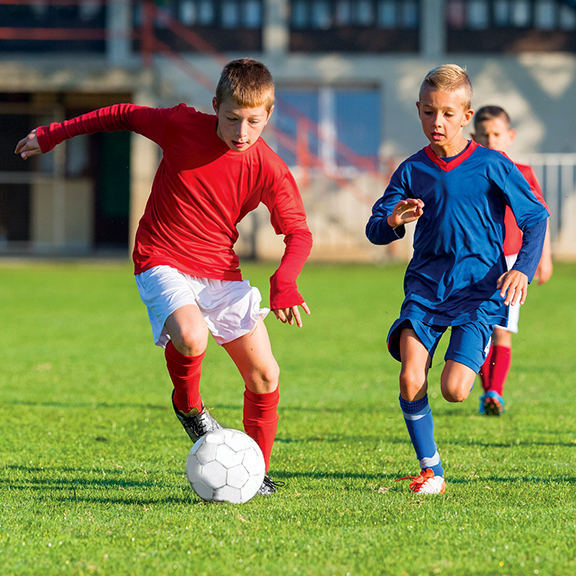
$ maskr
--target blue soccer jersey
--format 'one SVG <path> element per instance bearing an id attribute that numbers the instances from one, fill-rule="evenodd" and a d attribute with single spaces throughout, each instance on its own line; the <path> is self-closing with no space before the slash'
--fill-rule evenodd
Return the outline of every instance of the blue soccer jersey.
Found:
<path id="1" fill-rule="evenodd" d="M 383 197 L 376 202 L 366 229 L 367 238 L 374 244 L 387 244 L 405 235 L 404 226 L 392 229 L 386 220 L 400 200 L 419 197 L 424 203 L 423 215 L 418 219 L 415 230 L 412 258 L 407 268 L 404 284 L 405 299 L 402 305 L 401 316 L 440 326 L 452 326 L 478 321 L 488 324 L 506 325 L 508 312 L 496 281 L 507 269 L 502 247 L 505 233 L 504 222 L 505 206 L 510 206 L 520 229 L 525 231 L 548 218 L 548 212 L 531 191 L 527 182 L 513 162 L 502 154 L 470 142 L 466 150 L 448 162 L 439 157 L 427 146 L 403 162 L 393 175 Z M 542 251 L 535 241 L 530 249 L 526 244 L 522 261 L 530 263 L 527 268 L 515 267 L 532 278 L 539 255 L 529 254 L 530 250 Z"/>

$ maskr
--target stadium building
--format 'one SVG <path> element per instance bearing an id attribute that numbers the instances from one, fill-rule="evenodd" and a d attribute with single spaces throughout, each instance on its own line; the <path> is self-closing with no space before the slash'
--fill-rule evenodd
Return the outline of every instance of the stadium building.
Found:
<path id="1" fill-rule="evenodd" d="M 475 88 L 473 108 L 492 103 L 504 106 L 511 114 L 518 137 L 509 155 L 534 166 L 550 207 L 553 252 L 556 257 L 576 257 L 576 135 L 572 121 L 576 107 L 576 0 L 125 0 L 0 0 L 0 122 L 2 135 L 0 161 L 0 256 L 82 256 L 127 254 L 160 157 L 157 145 L 131 133 L 97 134 L 69 140 L 53 152 L 24 162 L 12 152 L 17 142 L 37 125 L 60 121 L 103 106 L 123 102 L 165 107 L 183 102 L 209 113 L 215 84 L 224 62 L 244 55 L 261 60 L 271 69 L 277 85 L 277 106 L 264 138 L 289 164 L 300 185 L 315 239 L 313 258 L 371 261 L 409 256 L 409 240 L 387 249 L 370 246 L 363 232 L 372 205 L 400 160 L 426 145 L 415 108 L 419 85 L 428 69 L 448 61 L 467 67 Z M 272 236 L 265 208 L 249 216 L 241 225 L 240 254 L 261 258 L 276 257 L 282 250 L 281 240 Z"/>

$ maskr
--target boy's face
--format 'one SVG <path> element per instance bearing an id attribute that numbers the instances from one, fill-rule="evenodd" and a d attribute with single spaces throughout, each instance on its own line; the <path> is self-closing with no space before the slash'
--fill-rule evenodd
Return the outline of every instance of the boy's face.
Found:
<path id="1" fill-rule="evenodd" d="M 215 97 L 213 100 L 213 107 L 218 119 L 217 130 L 218 137 L 226 143 L 230 149 L 236 152 L 242 152 L 248 150 L 259 138 L 271 115 L 273 108 L 269 111 L 263 106 L 252 108 L 241 107 L 234 101 L 230 99 L 226 99 L 218 105 Z"/>
<path id="2" fill-rule="evenodd" d="M 515 135 L 515 131 L 509 127 L 508 122 L 502 116 L 479 122 L 476 127 L 476 133 L 471 136 L 476 142 L 490 149 L 506 152 L 507 148 L 513 143 Z"/>
<path id="3" fill-rule="evenodd" d="M 452 152 L 457 153 L 461 147 L 464 138 L 462 134 L 463 127 L 471 121 L 474 112 L 463 105 L 461 92 L 443 92 L 432 89 L 428 89 L 423 92 L 420 100 L 417 105 L 423 129 L 435 152 L 444 151 L 446 156 L 450 156 Z"/>

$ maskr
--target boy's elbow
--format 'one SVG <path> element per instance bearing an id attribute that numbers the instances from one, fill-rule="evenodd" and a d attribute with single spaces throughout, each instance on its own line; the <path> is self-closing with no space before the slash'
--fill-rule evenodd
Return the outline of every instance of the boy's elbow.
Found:
<path id="1" fill-rule="evenodd" d="M 387 222 L 380 219 L 370 219 L 366 226 L 365 233 L 367 238 L 372 244 L 379 245 L 384 245 L 389 243 L 390 239 L 386 233 L 385 227 Z"/>
<path id="2" fill-rule="evenodd" d="M 376 236 L 374 232 L 374 228 L 373 223 L 369 221 L 365 229 L 365 234 L 367 238 L 371 243 L 375 244 L 379 244 L 379 243 Z"/>

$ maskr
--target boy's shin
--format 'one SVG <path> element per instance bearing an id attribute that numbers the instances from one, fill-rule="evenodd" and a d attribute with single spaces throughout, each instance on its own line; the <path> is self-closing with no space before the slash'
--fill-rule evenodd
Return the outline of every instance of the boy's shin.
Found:
<path id="1" fill-rule="evenodd" d="M 205 353 L 195 356 L 186 356 L 181 354 L 170 340 L 165 349 L 165 355 L 168 371 L 174 387 L 173 401 L 176 408 L 184 414 L 188 414 L 191 410 L 195 409 L 201 412 L 203 407 L 199 389 L 202 363 Z"/>
<path id="2" fill-rule="evenodd" d="M 243 422 L 246 433 L 257 442 L 263 453 L 267 471 L 269 467 L 270 457 L 278 425 L 278 417 L 277 408 L 279 401 L 279 391 L 278 387 L 274 392 L 261 394 L 255 393 L 246 388 L 244 395 L 244 401 Z"/>

